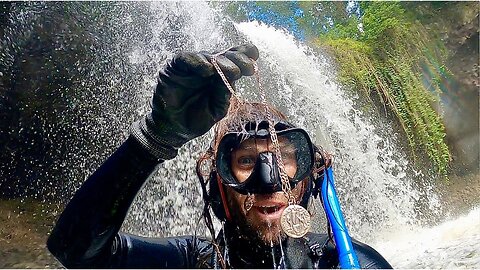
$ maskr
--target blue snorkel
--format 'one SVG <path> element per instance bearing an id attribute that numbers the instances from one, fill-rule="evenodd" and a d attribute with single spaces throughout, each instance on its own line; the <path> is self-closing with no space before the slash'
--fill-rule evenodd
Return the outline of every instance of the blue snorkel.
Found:
<path id="1" fill-rule="evenodd" d="M 360 264 L 353 248 L 352 242 L 347 229 L 335 189 L 333 171 L 331 166 L 325 169 L 321 190 L 321 198 L 327 218 L 332 230 L 337 252 L 339 258 L 340 268 L 345 269 L 360 269 Z"/>

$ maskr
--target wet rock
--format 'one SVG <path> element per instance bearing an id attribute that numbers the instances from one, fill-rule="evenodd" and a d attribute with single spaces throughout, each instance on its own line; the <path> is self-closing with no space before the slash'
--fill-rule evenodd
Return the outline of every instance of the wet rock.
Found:
<path id="1" fill-rule="evenodd" d="M 47 268 L 59 268 L 61 266 L 48 251 L 45 243 L 53 224 L 53 220 L 51 216 L 41 214 L 45 208 L 52 207 L 57 207 L 32 200 L 2 200 L 0 203 L 0 263 L 0 268 L 34 268 L 38 269 Z"/>

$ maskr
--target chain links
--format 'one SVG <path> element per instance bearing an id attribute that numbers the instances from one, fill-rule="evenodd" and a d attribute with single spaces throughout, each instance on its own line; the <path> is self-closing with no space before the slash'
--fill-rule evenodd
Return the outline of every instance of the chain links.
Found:
<path id="1" fill-rule="evenodd" d="M 260 91 L 261 100 L 264 106 L 267 119 L 269 127 L 269 131 L 272 143 L 274 148 L 276 161 L 279 167 L 280 175 L 282 183 L 282 190 L 287 198 L 289 205 L 296 204 L 295 197 L 292 195 L 290 182 L 287 175 L 284 163 L 282 158 L 279 144 L 278 139 L 274 125 L 273 118 L 269 110 L 268 110 L 265 92 L 261 84 L 260 79 L 258 67 L 257 63 L 252 59 L 254 67 L 254 74 L 256 79 L 257 85 Z M 228 49 L 223 51 L 216 54 L 212 55 L 211 60 L 212 64 L 236 102 L 240 103 L 241 99 L 228 81 L 225 75 L 219 66 L 216 59 L 218 56 L 228 51 Z"/>
<path id="2" fill-rule="evenodd" d="M 254 62 L 254 72 L 258 88 L 259 88 L 260 92 L 261 99 L 264 106 L 267 117 L 269 127 L 269 131 L 272 143 L 274 147 L 275 155 L 276 160 L 279 167 L 282 184 L 282 190 L 287 198 L 289 205 L 296 203 L 293 195 L 292 195 L 290 182 L 287 175 L 284 163 L 282 158 L 279 144 L 278 139 L 274 125 L 273 118 L 269 110 L 268 110 L 265 92 L 261 84 L 260 79 L 259 73 L 258 66 L 256 62 Z"/>
<path id="3" fill-rule="evenodd" d="M 240 98 L 235 91 L 231 85 L 228 81 L 225 75 L 219 66 L 216 59 L 218 56 L 226 52 L 224 51 L 220 52 L 211 56 L 211 62 L 214 67 L 219 75 L 226 86 L 227 88 L 235 99 L 240 100 Z"/>

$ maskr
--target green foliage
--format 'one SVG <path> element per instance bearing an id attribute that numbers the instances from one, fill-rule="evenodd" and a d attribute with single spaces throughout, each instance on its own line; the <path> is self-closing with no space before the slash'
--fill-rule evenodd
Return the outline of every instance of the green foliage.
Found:
<path id="1" fill-rule="evenodd" d="M 416 20 L 414 14 L 408 12 L 397 2 L 361 2 L 365 14 L 361 19 L 351 18 L 340 25 L 336 25 L 334 30 L 316 39 L 317 45 L 328 47 L 339 63 L 340 71 L 340 81 L 360 89 L 368 95 L 372 91 L 376 91 L 397 116 L 402 127 L 405 132 L 414 157 L 421 151 L 425 151 L 439 173 L 445 174 L 451 159 L 450 153 L 445 141 L 445 128 L 440 117 L 434 109 L 438 102 L 438 95 L 442 81 L 446 72 L 443 62 L 446 58 L 446 49 L 429 35 L 423 25 Z M 359 23 L 363 23 L 363 32 L 358 29 Z M 429 85 L 424 85 L 423 79 L 429 80 Z"/>
<path id="2" fill-rule="evenodd" d="M 365 7 L 365 15 L 361 18 L 364 25 L 364 34 L 362 38 L 364 41 L 374 42 L 378 40 L 382 40 L 385 36 L 385 34 L 395 33 L 399 34 L 407 32 L 410 25 L 405 19 L 404 14 L 404 10 L 400 7 L 399 3 L 393 2 L 372 2 L 374 3 L 364 2 L 363 6 Z"/>

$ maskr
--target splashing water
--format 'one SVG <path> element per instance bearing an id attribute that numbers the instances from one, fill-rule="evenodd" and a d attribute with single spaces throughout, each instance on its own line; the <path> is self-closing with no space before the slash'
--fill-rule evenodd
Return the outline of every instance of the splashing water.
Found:
<path id="1" fill-rule="evenodd" d="M 234 29 L 223 26 L 214 18 L 221 15 L 211 11 L 208 23 L 196 14 L 187 12 L 177 5 L 174 13 L 183 18 L 186 29 L 194 28 L 194 24 L 209 25 L 210 33 L 215 37 L 215 41 L 205 38 L 205 32 L 190 32 L 192 48 L 208 48 L 229 47 L 234 42 L 246 40 L 255 44 L 260 49 L 260 76 L 270 103 L 287 113 L 291 121 L 306 129 L 312 136 L 316 144 L 321 145 L 335 154 L 335 173 L 337 180 L 337 188 L 351 234 L 358 239 L 380 246 L 392 237 L 391 233 L 401 228 L 419 228 L 418 209 L 438 215 L 442 210 L 438 197 L 432 192 L 433 187 L 427 182 L 420 186 L 415 184 L 413 176 L 422 177 L 422 173 L 413 171 L 404 157 L 404 153 L 396 144 L 397 139 L 394 131 L 387 124 L 371 119 L 369 115 L 355 108 L 355 96 L 339 87 L 334 80 L 335 75 L 333 67 L 327 58 L 298 42 L 290 35 L 280 30 L 254 22 L 236 24 Z M 197 190 L 191 190 L 196 180 L 193 174 L 193 166 L 195 159 L 206 146 L 213 134 L 209 134 L 203 138 L 193 141 L 181 149 L 179 155 L 174 161 L 166 162 L 138 198 L 131 212 L 127 228 L 147 235 L 175 235 L 193 232 L 197 222 L 190 217 L 200 215 L 200 210 L 197 206 L 202 203 Z M 240 95 L 249 101 L 259 101 L 259 93 L 252 80 L 244 79 L 236 85 Z M 316 231 L 323 231 L 318 217 Z M 174 182 L 164 179 L 181 179 Z M 223 31 L 227 28 L 233 31 Z"/>
<path id="2" fill-rule="evenodd" d="M 446 269 L 459 268 L 480 268 L 480 251 L 479 247 L 480 239 L 480 208 L 475 208 L 467 214 L 456 219 L 445 222 L 437 226 L 428 228 L 418 227 L 413 229 L 399 228 L 396 233 L 388 235 L 388 240 L 375 244 L 379 252 L 396 268 L 442 268 Z"/>
<path id="3" fill-rule="evenodd" d="M 307 47 L 297 43 L 293 37 L 283 32 L 255 22 L 238 24 L 237 28 L 249 38 L 263 52 L 260 61 L 270 69 L 268 78 L 273 104 L 280 107 L 286 107 L 290 116 L 294 118 L 312 134 L 320 134 L 315 141 L 320 144 L 326 144 L 336 155 L 335 171 L 337 178 L 336 184 L 350 231 L 353 236 L 376 246 L 395 267 L 405 268 L 452 267 L 478 267 L 480 260 L 478 252 L 480 232 L 480 213 L 477 208 L 467 216 L 430 228 L 424 228 L 418 218 L 418 205 L 425 194 L 430 194 L 420 211 L 433 213 L 425 216 L 440 215 L 442 210 L 439 198 L 433 191 L 434 187 L 426 181 L 421 187 L 415 184 L 414 176 L 424 176 L 419 172 L 413 172 L 395 142 L 395 138 L 387 135 L 394 133 L 389 126 L 383 125 L 375 127 L 370 119 L 356 109 L 354 101 L 333 82 L 334 75 L 327 59 L 318 56 Z"/>
<path id="4" fill-rule="evenodd" d="M 73 82 L 71 88 L 81 94 L 71 102 L 72 122 L 79 123 L 76 130 L 88 135 L 76 137 L 77 142 L 57 151 L 72 153 L 57 163 L 69 169 L 67 178 L 76 180 L 68 183 L 75 188 L 127 135 L 129 124 L 147 111 L 156 72 L 167 58 L 182 50 L 196 51 L 201 50 L 217 51 L 248 41 L 257 45 L 260 51 L 259 67 L 261 79 L 269 102 L 287 114 L 292 122 L 308 131 L 315 143 L 335 154 L 334 165 L 337 189 L 350 233 L 357 239 L 373 244 L 396 267 L 479 267 L 479 212 L 478 208 L 466 216 L 434 227 L 425 227 L 423 218 L 443 215 L 442 204 L 428 179 L 418 183 L 425 173 L 414 171 L 399 143 L 395 132 L 386 121 L 380 119 L 372 112 L 358 109 L 358 97 L 335 84 L 335 69 L 327 57 L 299 42 L 286 32 L 255 22 L 233 24 L 221 11 L 213 9 L 205 2 L 156 2 L 152 3 L 128 3 L 91 6 L 96 12 L 109 14 L 112 25 L 105 25 L 101 16 L 92 21 L 79 20 L 95 26 L 90 29 L 92 45 L 98 37 L 109 37 L 109 42 L 86 52 L 95 52 L 90 61 L 107 65 L 102 68 L 91 68 L 79 73 L 81 78 Z M 203 234 L 203 223 L 197 228 L 203 204 L 195 173 L 195 161 L 207 148 L 212 137 L 211 133 L 192 141 L 180 149 L 177 158 L 162 164 L 155 175 L 144 187 L 134 202 L 123 228 L 130 232 L 148 236 L 166 236 L 198 233 Z M 261 101 L 253 79 L 246 78 L 236 84 L 240 95 L 250 101 Z M 324 231 L 321 207 L 317 205 L 317 217 L 314 221 L 314 231 Z M 62 136 L 54 126 L 44 130 L 47 138 Z M 54 9 L 42 3 L 28 4 L 44 13 Z M 26 20 L 26 31 L 16 32 L 30 34 L 30 20 Z M 91 148 L 82 148 L 87 140 L 95 141 Z M 54 112 L 68 120 L 64 112 Z M 79 64 L 72 67 L 80 70 L 83 66 Z M 74 12 L 83 16 L 91 14 Z M 29 18 L 28 12 L 21 16 Z"/>
<path id="5" fill-rule="evenodd" d="M 395 227 L 399 224 L 409 224 L 415 220 L 414 203 L 418 195 L 405 171 L 406 160 L 395 154 L 395 145 L 379 136 L 375 127 L 367 121 L 360 111 L 354 108 L 354 103 L 332 80 L 332 68 L 326 59 L 318 57 L 307 47 L 296 42 L 293 36 L 264 25 L 253 22 L 239 24 L 237 28 L 250 38 L 262 53 L 261 58 L 273 71 L 274 76 L 268 76 L 271 96 L 280 96 L 271 102 L 276 106 L 287 107 L 290 115 L 297 119 L 294 122 L 307 129 L 312 134 L 321 134 L 331 142 L 335 156 L 335 171 L 340 199 L 353 235 L 361 239 L 367 239 L 380 229 Z M 326 143 L 315 139 L 316 144 L 323 145 Z"/>
<path id="6" fill-rule="evenodd" d="M 157 33 L 164 32 L 165 25 L 163 16 L 174 14 L 181 19 L 182 31 L 189 33 L 188 40 L 192 48 L 215 48 L 219 46 L 228 47 L 226 43 L 233 42 L 226 35 L 233 35 L 237 40 L 245 39 L 256 44 L 261 54 L 259 62 L 260 76 L 270 103 L 287 113 L 292 121 L 313 135 L 315 143 L 328 148 L 335 153 L 335 171 L 337 178 L 338 190 L 348 223 L 354 236 L 363 240 L 375 238 L 375 232 L 407 224 L 415 223 L 415 204 L 420 195 L 405 172 L 408 162 L 396 151 L 393 139 L 384 139 L 377 133 L 378 129 L 388 130 L 388 126 L 375 127 L 367 121 L 360 111 L 354 108 L 354 103 L 333 81 L 332 67 L 325 57 L 319 56 L 306 46 L 298 43 L 292 36 L 282 31 L 254 22 L 235 25 L 237 31 L 225 32 L 229 28 L 221 25 L 214 10 L 202 8 L 208 10 L 206 18 L 197 18 L 198 14 L 189 12 L 191 3 L 168 5 L 158 3 L 151 6 L 154 11 L 159 12 L 158 19 L 149 26 Z M 193 168 L 195 159 L 206 146 L 211 133 L 205 138 L 193 141 L 181 149 L 178 157 L 173 161 L 165 162 L 158 174 L 142 192 L 134 206 L 126 226 L 134 231 L 149 235 L 158 235 L 158 230 L 172 234 L 180 234 L 189 233 L 196 223 L 191 216 L 199 216 L 200 210 L 191 205 L 201 205 L 198 191 L 191 188 L 196 182 Z M 237 86 L 239 93 L 246 99 L 259 101 L 259 92 L 252 80 L 244 79 Z M 198 32 L 187 30 L 206 25 L 215 39 L 205 38 L 206 32 Z M 153 44 L 168 37 L 163 36 L 152 39 Z M 145 52 L 149 55 L 147 46 L 136 50 Z M 165 179 L 182 179 L 173 182 Z"/>

